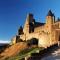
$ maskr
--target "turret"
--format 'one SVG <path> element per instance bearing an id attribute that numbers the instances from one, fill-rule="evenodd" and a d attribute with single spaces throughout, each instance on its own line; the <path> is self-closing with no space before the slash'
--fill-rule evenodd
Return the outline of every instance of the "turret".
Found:
<path id="1" fill-rule="evenodd" d="M 23 29 L 21 25 L 20 28 L 18 30 L 18 35 L 24 34 L 23 33 Z"/>
<path id="2" fill-rule="evenodd" d="M 45 24 L 46 28 L 46 32 L 51 33 L 53 28 L 53 24 L 55 23 L 55 17 L 53 13 L 52 14 L 51 10 L 49 10 L 47 15 L 46 18 L 46 26 Z"/>
<path id="3" fill-rule="evenodd" d="M 46 24 L 53 24 L 55 21 L 55 17 L 53 13 L 52 14 L 51 10 L 49 10 L 47 15 L 46 18 Z"/>

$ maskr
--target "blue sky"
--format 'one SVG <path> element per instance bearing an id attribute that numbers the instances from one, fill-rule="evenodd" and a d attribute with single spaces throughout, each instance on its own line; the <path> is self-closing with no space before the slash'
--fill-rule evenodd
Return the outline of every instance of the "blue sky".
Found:
<path id="1" fill-rule="evenodd" d="M 11 38 L 17 34 L 17 29 L 18 31 L 19 26 L 24 24 L 26 17 L 27 14 L 29 13 L 33 13 L 34 17 L 36 20 L 36 21 L 45 22 L 46 19 L 45 19 L 49 9 L 51 9 L 53 13 L 55 13 L 56 18 L 59 17 L 60 17 L 60 0 L 0 0 L 0 41 L 3 40 L 3 41 L 8 40 L 8 41 L 12 39 Z"/>

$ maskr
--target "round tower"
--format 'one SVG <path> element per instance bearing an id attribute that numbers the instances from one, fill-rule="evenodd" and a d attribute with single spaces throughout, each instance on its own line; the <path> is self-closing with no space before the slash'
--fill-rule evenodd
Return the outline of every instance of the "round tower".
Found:
<path id="1" fill-rule="evenodd" d="M 18 35 L 24 34 L 23 33 L 23 29 L 21 25 L 18 30 Z"/>
<path id="2" fill-rule="evenodd" d="M 47 15 L 46 18 L 46 24 L 50 24 L 49 25 L 54 23 L 55 21 L 55 17 L 51 10 L 49 10 Z"/>
<path id="3" fill-rule="evenodd" d="M 51 10 L 49 10 L 47 15 L 46 18 L 46 31 L 50 33 L 52 31 L 53 25 L 55 22 L 55 17 L 53 13 L 52 14 Z"/>

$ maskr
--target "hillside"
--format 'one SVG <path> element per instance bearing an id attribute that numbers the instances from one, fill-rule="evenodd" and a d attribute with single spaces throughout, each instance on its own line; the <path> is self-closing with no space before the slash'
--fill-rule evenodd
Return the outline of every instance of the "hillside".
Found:
<path id="1" fill-rule="evenodd" d="M 16 55 L 21 51 L 29 47 L 27 45 L 25 42 L 19 42 L 21 43 L 16 43 L 16 44 L 11 46 L 4 51 L 4 52 L 0 54 L 0 60 L 5 60 L 5 58 L 11 57 Z"/>
<path id="2" fill-rule="evenodd" d="M 10 46 L 8 43 L 0 43 L 0 53 L 2 53 L 6 48 Z"/>

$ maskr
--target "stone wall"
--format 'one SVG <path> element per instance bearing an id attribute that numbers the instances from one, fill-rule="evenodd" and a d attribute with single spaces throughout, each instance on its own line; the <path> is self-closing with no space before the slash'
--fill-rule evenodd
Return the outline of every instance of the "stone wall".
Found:
<path id="1" fill-rule="evenodd" d="M 37 27 L 34 29 L 34 33 L 35 31 L 36 33 L 39 32 L 44 31 L 44 26 L 39 26 L 41 27 Z"/>
<path id="2" fill-rule="evenodd" d="M 34 24 L 34 31 L 32 32 L 30 31 L 32 26 L 33 29 L 33 26 L 28 25 L 31 23 L 35 23 L 33 24 L 37 23 L 32 20 L 34 19 L 32 14 L 29 14 L 26 19 L 26 21 L 24 25 L 23 32 L 23 34 L 19 35 L 20 39 L 24 40 L 22 41 L 26 40 L 30 40 L 32 38 L 37 38 L 39 43 L 38 44 L 39 46 L 48 47 L 57 43 L 59 39 L 60 35 L 60 21 L 57 21 L 56 23 L 55 18 L 52 12 L 50 10 L 48 14 L 46 17 L 46 23 L 43 25 L 35 26 Z M 14 44 L 14 39 L 16 41 L 14 38 L 13 42 Z"/>

